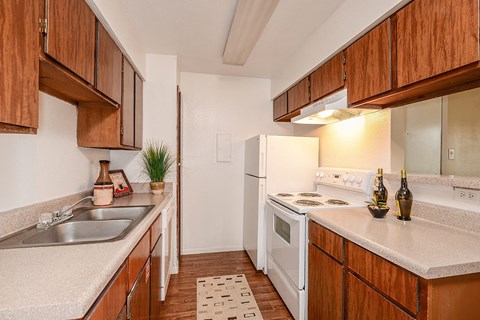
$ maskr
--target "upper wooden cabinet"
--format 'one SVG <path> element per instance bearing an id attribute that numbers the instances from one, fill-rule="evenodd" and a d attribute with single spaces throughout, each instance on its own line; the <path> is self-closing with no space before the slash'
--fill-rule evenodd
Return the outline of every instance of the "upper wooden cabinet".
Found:
<path id="1" fill-rule="evenodd" d="M 85 0 L 46 0 L 46 15 L 48 27 L 44 48 L 45 53 L 89 83 L 94 85 L 95 59 L 95 33 L 96 17 L 88 5 Z"/>
<path id="2" fill-rule="evenodd" d="M 38 56 L 39 40 L 38 31 L 39 5 L 37 0 L 27 0 L 23 1 L 2 1 L 0 5 L 0 22 L 2 33 L 0 41 L 0 133 L 35 133 L 38 126 L 38 109 L 39 67 Z"/>
<path id="3" fill-rule="evenodd" d="M 287 93 L 288 99 L 287 109 L 289 113 L 299 109 L 302 107 L 307 105 L 310 101 L 310 84 L 309 77 L 307 76 L 290 89 L 289 89 Z"/>
<path id="4" fill-rule="evenodd" d="M 97 50 L 96 73 L 96 88 L 103 93 L 116 102 L 121 104 L 122 92 L 122 62 L 123 56 L 121 51 L 100 22 L 97 21 Z"/>
<path id="5" fill-rule="evenodd" d="M 123 89 L 121 110 L 122 115 L 121 120 L 121 145 L 127 146 L 134 147 L 135 139 L 135 72 L 128 60 L 124 58 L 123 61 Z"/>
<path id="6" fill-rule="evenodd" d="M 287 94 L 286 92 L 274 99 L 273 104 L 273 119 L 278 121 L 281 117 L 285 116 L 288 112 L 287 105 L 288 104 L 287 99 Z"/>
<path id="7" fill-rule="evenodd" d="M 415 0 L 396 14 L 397 38 L 397 56 L 398 64 L 397 79 L 399 88 L 440 74 L 474 62 L 479 61 L 479 11 L 478 0 Z"/>
<path id="8" fill-rule="evenodd" d="M 329 60 L 321 66 L 310 75 L 310 89 L 311 101 L 314 101 L 327 95 L 343 87 L 345 82 L 344 71 L 344 58 L 343 51 Z"/>
<path id="9" fill-rule="evenodd" d="M 348 85 L 348 99 L 350 105 L 360 101 L 388 91 L 392 88 L 391 38 L 391 21 L 390 17 L 347 48 L 345 52 L 346 58 L 346 74 Z"/>
<path id="10" fill-rule="evenodd" d="M 141 149 L 143 145 L 143 81 L 139 75 L 135 72 L 135 132 L 134 134 L 135 140 L 134 147 Z"/>

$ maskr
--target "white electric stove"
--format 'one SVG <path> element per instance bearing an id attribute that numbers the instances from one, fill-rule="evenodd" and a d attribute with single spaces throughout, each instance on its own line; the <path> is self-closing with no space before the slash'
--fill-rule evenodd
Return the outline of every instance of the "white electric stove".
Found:
<path id="1" fill-rule="evenodd" d="M 279 293 L 295 319 L 300 320 L 307 319 L 306 282 L 306 253 L 307 243 L 306 220 L 305 214 L 310 211 L 325 210 L 334 210 L 340 208 L 353 208 L 366 207 L 367 203 L 371 198 L 374 171 L 339 168 L 333 168 L 319 167 L 316 176 L 316 190 L 312 191 L 308 190 L 297 192 L 285 192 L 268 194 L 266 222 L 267 233 L 267 274 Z"/>

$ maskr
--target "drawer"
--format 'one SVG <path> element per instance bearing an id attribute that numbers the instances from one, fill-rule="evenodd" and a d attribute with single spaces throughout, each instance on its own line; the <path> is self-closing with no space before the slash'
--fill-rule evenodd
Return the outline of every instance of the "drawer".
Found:
<path id="1" fill-rule="evenodd" d="M 92 320 L 116 320 L 119 313 L 120 313 L 126 302 L 127 282 L 127 268 L 124 264 L 102 294 L 99 299 L 85 319 Z"/>
<path id="2" fill-rule="evenodd" d="M 309 242 L 320 248 L 327 253 L 339 261 L 343 263 L 343 238 L 340 236 L 311 220 L 308 221 L 309 231 Z"/>
<path id="3" fill-rule="evenodd" d="M 128 261 L 128 291 L 130 291 L 145 263 L 150 254 L 150 230 L 147 231 L 143 237 L 132 251 L 129 256 Z"/>
<path id="4" fill-rule="evenodd" d="M 409 320 L 414 319 L 370 287 L 349 272 L 347 273 L 347 301 L 346 320 L 365 320 L 370 319 L 374 320 L 379 319 Z"/>
<path id="5" fill-rule="evenodd" d="M 150 235 L 151 233 L 150 240 L 150 251 L 152 251 L 154 247 L 162 232 L 162 214 L 160 214 L 153 223 L 150 228 Z"/>
<path id="6" fill-rule="evenodd" d="M 346 247 L 346 263 L 349 269 L 370 284 L 376 289 L 394 300 L 414 314 L 417 314 L 417 309 L 419 278 L 413 274 L 374 254 L 348 241 Z"/>

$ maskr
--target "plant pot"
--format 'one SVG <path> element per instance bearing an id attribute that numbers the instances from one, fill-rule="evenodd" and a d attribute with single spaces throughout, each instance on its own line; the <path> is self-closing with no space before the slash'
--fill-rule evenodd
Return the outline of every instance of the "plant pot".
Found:
<path id="1" fill-rule="evenodd" d="M 165 182 L 161 181 L 163 182 L 150 182 L 150 187 L 153 194 L 162 194 L 164 190 Z"/>

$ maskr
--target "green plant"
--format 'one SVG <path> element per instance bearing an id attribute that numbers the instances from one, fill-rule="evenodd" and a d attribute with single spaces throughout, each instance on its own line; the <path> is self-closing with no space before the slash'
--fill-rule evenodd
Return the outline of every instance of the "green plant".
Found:
<path id="1" fill-rule="evenodd" d="M 156 141 L 147 141 L 143 149 L 140 154 L 140 160 L 142 168 L 142 173 L 150 178 L 151 182 L 160 182 L 164 181 L 165 176 L 168 174 L 172 166 L 175 162 L 175 157 L 170 151 L 167 145 L 160 143 Z"/>

